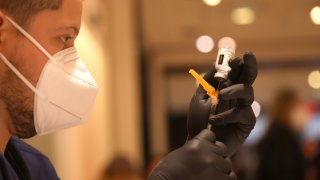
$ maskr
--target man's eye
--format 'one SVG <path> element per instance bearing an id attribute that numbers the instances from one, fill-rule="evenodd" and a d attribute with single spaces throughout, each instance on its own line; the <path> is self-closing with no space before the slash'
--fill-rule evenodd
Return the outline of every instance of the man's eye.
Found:
<path id="1" fill-rule="evenodd" d="M 63 36 L 61 37 L 60 37 L 63 43 L 65 44 L 66 43 L 74 37 L 70 36 Z"/>

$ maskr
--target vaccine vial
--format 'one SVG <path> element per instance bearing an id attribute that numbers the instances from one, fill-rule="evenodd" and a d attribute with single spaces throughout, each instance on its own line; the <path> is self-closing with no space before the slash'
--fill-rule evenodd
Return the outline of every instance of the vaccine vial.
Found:
<path id="1" fill-rule="evenodd" d="M 235 50 L 230 48 L 220 48 L 218 52 L 217 58 L 216 60 L 215 67 L 217 71 L 214 76 L 219 82 L 227 80 L 228 76 L 228 74 L 231 70 L 230 65 L 229 67 L 229 62 L 234 58 L 235 54 Z"/>
<path id="2" fill-rule="evenodd" d="M 220 82 L 226 81 L 228 77 L 228 75 L 231 70 L 230 65 L 229 67 L 229 62 L 232 61 L 235 56 L 235 49 L 236 45 L 234 40 L 232 38 L 228 37 L 221 38 L 218 44 L 219 49 L 218 52 L 215 64 L 215 67 L 217 71 L 214 76 L 216 80 L 217 80 Z"/>

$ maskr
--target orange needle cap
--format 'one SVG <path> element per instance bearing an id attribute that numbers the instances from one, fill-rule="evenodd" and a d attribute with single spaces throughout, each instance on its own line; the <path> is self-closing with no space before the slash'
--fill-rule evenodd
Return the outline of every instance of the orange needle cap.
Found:
<path id="1" fill-rule="evenodd" d="M 213 86 L 212 86 L 201 77 L 195 70 L 191 69 L 190 68 L 189 73 L 193 75 L 193 76 L 202 86 L 207 93 L 212 99 L 212 101 L 214 105 L 218 104 L 218 90 L 217 92 Z"/>

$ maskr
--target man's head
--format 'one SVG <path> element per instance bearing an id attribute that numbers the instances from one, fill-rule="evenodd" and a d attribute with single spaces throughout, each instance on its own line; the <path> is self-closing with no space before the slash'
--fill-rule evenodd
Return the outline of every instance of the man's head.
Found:
<path id="1" fill-rule="evenodd" d="M 74 41 L 78 34 L 81 22 L 82 0 L 0 0 L 0 51 L 31 84 L 36 87 L 43 68 L 49 59 L 32 43 L 14 27 L 10 21 L 6 17 L 8 16 L 21 26 L 51 54 L 51 55 L 74 45 Z M 36 134 L 33 120 L 34 94 L 0 59 L 0 101 L 3 101 L 11 118 L 10 122 L 6 122 L 11 133 L 23 138 L 31 137 Z"/>
<path id="2" fill-rule="evenodd" d="M 275 96 L 273 100 L 273 103 L 271 107 L 271 118 L 276 121 L 280 121 L 282 123 L 286 125 L 293 130 L 298 133 L 302 130 L 307 122 L 309 117 L 309 113 L 303 100 L 298 93 L 294 90 L 290 88 L 284 88 L 286 89 L 281 89 Z"/>
<path id="3" fill-rule="evenodd" d="M 273 119 L 278 121 L 282 121 L 286 123 L 290 122 L 289 115 L 291 108 L 295 103 L 298 99 L 298 94 L 293 90 L 289 88 L 285 88 L 287 89 L 282 89 L 279 91 L 278 91 L 273 100 L 273 102 L 271 108 L 271 114 Z"/>
<path id="4" fill-rule="evenodd" d="M 62 0 L 49 0 L 51 1 L 45 0 L 1 0 L 0 3 L 0 9 L 12 18 L 15 19 L 16 22 L 23 27 L 27 26 L 29 22 L 31 17 L 35 14 L 41 11 L 51 9 L 51 10 L 55 10 L 59 9 L 62 5 Z"/>

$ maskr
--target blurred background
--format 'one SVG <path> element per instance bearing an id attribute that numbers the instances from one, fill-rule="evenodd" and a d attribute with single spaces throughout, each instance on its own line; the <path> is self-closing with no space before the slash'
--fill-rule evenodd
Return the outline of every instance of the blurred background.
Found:
<path id="1" fill-rule="evenodd" d="M 257 118 L 257 124 L 240 153 L 242 158 L 233 157 L 235 169 L 238 173 L 239 179 L 256 179 L 259 163 L 259 153 L 247 153 L 254 151 L 267 133 L 273 118 L 271 111 L 275 102 L 280 102 L 276 98 L 286 96 L 278 93 L 284 88 L 293 92 L 300 99 L 296 104 L 301 105 L 303 112 L 299 120 L 292 120 L 289 127 L 295 129 L 289 132 L 301 151 L 305 163 L 304 179 L 319 179 L 319 166 L 314 165 L 319 154 L 320 124 L 320 0 L 294 0 L 271 1 L 265 0 L 159 0 L 155 1 L 145 0 L 86 0 L 84 6 L 82 29 L 76 43 L 80 53 L 99 85 L 100 89 L 89 121 L 84 125 L 45 136 L 33 138 L 27 141 L 48 156 L 55 166 L 62 180 L 89 180 L 114 179 L 142 179 L 162 156 L 183 144 L 186 138 L 186 123 L 189 101 L 196 88 L 195 81 L 187 72 L 191 67 L 200 72 L 205 72 L 215 62 L 218 50 L 217 45 L 220 38 L 227 36 L 233 38 L 237 42 L 236 56 L 241 56 L 246 51 L 250 50 L 256 55 L 259 67 L 259 75 L 254 85 L 256 101 L 253 105 Z M 287 106 L 281 112 L 294 111 L 290 98 L 280 107 Z"/>

